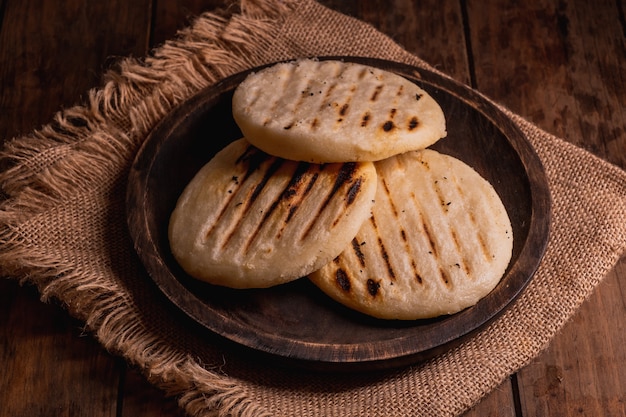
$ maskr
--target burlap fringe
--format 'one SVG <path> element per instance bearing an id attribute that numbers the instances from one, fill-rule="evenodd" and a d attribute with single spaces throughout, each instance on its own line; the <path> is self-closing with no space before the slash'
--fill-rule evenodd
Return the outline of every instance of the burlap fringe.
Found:
<path id="1" fill-rule="evenodd" d="M 6 197 L 0 206 L 0 273 L 37 286 L 43 300 L 63 299 L 70 313 L 85 323 L 107 350 L 121 355 L 144 371 L 148 380 L 171 395 L 179 397 L 179 404 L 191 416 L 268 416 L 269 412 L 251 402 L 245 392 L 227 377 L 204 367 L 195 359 L 182 354 L 161 342 L 144 327 L 121 290 L 104 277 L 88 276 L 48 254 L 39 253 L 21 229 L 21 224 L 80 193 L 95 192 L 107 181 L 93 173 L 113 172 L 111 182 L 124 182 L 134 154 L 152 128 L 174 107 L 198 91 L 231 74 L 262 63 L 257 49 L 249 51 L 247 44 L 270 45 L 283 16 L 295 7 L 296 0 L 242 0 L 237 11 L 232 13 L 235 4 L 223 12 L 202 14 L 188 27 L 142 60 L 127 58 L 119 62 L 116 68 L 105 74 L 102 87 L 90 91 L 86 103 L 59 112 L 51 123 L 28 135 L 8 142 L 0 155 L 3 171 L 0 175 L 0 184 Z"/>

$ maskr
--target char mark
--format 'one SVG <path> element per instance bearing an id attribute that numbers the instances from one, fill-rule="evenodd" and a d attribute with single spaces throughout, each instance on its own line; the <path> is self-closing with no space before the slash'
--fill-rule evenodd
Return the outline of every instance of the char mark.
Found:
<path id="1" fill-rule="evenodd" d="M 360 245 L 356 238 L 354 238 L 351 243 L 352 245 L 353 250 L 358 260 L 360 265 L 363 267 L 365 266 L 365 256 L 361 249 Z"/>
<path id="2" fill-rule="evenodd" d="M 364 114 L 361 120 L 361 127 L 366 127 L 371 118 L 371 114 L 368 112 Z"/>
<path id="3" fill-rule="evenodd" d="M 387 194 L 389 204 L 390 204 L 391 211 L 396 219 L 398 218 L 398 211 L 396 206 L 394 203 L 389 186 L 384 178 L 382 178 L 382 183 L 386 196 Z"/>
<path id="4" fill-rule="evenodd" d="M 243 163 L 247 163 L 250 165 L 249 161 L 253 158 L 259 158 L 259 155 L 257 155 L 260 151 L 255 147 L 251 145 L 250 145 L 248 146 L 247 146 L 243 153 L 237 158 L 235 163 L 238 164 Z M 257 167 L 261 164 L 258 160 L 256 164 L 256 168 Z"/>
<path id="5" fill-rule="evenodd" d="M 354 175 L 357 169 L 357 162 L 347 162 L 342 164 L 332 189 L 320 207 L 315 218 L 303 233 L 300 239 L 305 239 L 315 224 L 317 220 L 336 195 L 339 190 L 347 183 L 353 181 Z M 351 184 L 348 189 L 346 197 L 344 200 L 348 204 L 352 203 L 356 197 L 361 186 L 361 178 Z M 340 219 L 336 219 L 332 226 L 336 226 Z M 355 189 L 355 182 L 358 183 Z"/>
<path id="6" fill-rule="evenodd" d="M 343 269 L 339 268 L 338 268 L 335 275 L 335 280 L 340 289 L 347 293 L 350 292 L 351 288 L 351 283 L 349 278 L 347 274 Z"/>
<path id="7" fill-rule="evenodd" d="M 372 279 L 368 279 L 366 284 L 368 293 L 373 297 L 377 296 L 381 285 L 380 282 L 375 281 Z"/>
<path id="8" fill-rule="evenodd" d="M 342 164 L 332 189 L 323 202 L 318 211 L 318 215 L 303 233 L 300 239 L 304 239 L 315 225 L 317 219 L 330 203 L 333 199 L 341 187 L 348 182 L 352 181 L 357 168 L 357 162 L 348 162 Z M 352 189 L 354 184 L 348 189 L 348 194 L 356 192 Z M 352 199 L 352 200 L 356 197 L 356 193 Z M 334 226 L 337 222 L 335 220 Z M 347 199 L 350 199 L 349 195 Z"/>
<path id="9" fill-rule="evenodd" d="M 246 206 L 241 217 L 243 219 L 251 207 L 263 190 L 272 176 L 278 171 L 285 161 L 284 159 L 278 158 L 274 158 L 274 162 L 269 166 L 260 182 L 255 186 L 250 196 L 246 202 Z M 244 252 L 246 252 L 257 234 L 261 226 L 264 222 L 274 210 L 279 202 L 275 201 L 270 208 L 265 214 L 262 221 L 246 244 Z M 226 247 L 232 236 L 234 235 L 236 228 L 231 232 L 222 243 L 222 248 Z M 245 177 L 248 177 L 254 170 L 249 170 Z M 266 155 L 259 151 L 259 154 Z"/>
<path id="10" fill-rule="evenodd" d="M 444 285 L 450 289 L 453 287 L 453 284 L 447 272 L 442 268 L 440 268 L 440 275 Z"/>
<path id="11" fill-rule="evenodd" d="M 417 269 L 417 266 L 415 260 L 412 260 L 411 263 L 414 273 L 416 280 L 419 284 L 423 284 L 423 279 L 419 273 Z"/>
<path id="12" fill-rule="evenodd" d="M 381 127 L 384 132 L 389 132 L 394 129 L 394 125 L 393 121 L 389 120 L 387 120 Z"/>
<path id="13" fill-rule="evenodd" d="M 349 205 L 353 203 L 361 188 L 362 182 L 362 177 L 357 178 L 348 189 L 346 202 L 348 206 Z"/>
<path id="14" fill-rule="evenodd" d="M 480 233 L 481 229 L 477 223 L 474 213 L 470 211 L 469 214 L 469 218 L 474 230 L 478 231 L 477 238 L 481 251 L 485 259 L 489 262 L 493 261 L 493 257 L 489 248 L 489 246 L 486 242 L 484 236 Z M 463 191 L 458 191 L 461 192 Z"/>
<path id="15" fill-rule="evenodd" d="M 383 88 L 383 85 L 377 85 L 375 89 L 371 97 L 370 96 L 370 101 L 376 101 L 378 98 Z"/>
<path id="16" fill-rule="evenodd" d="M 347 163 L 343 163 L 341 167 L 332 189 L 322 205 L 319 211 L 323 211 L 327 206 L 341 187 L 352 180 L 356 171 L 357 167 L 357 163 L 353 162 L 349 162 Z"/>
<path id="17" fill-rule="evenodd" d="M 391 264 L 391 262 L 387 251 L 383 242 L 381 238 L 379 236 L 378 241 L 378 245 L 382 259 L 384 260 L 387 270 L 388 275 L 391 280 L 395 280 L 395 272 Z"/>
<path id="18" fill-rule="evenodd" d="M 246 252 L 250 245 L 254 240 L 265 223 L 275 211 L 278 206 L 283 202 L 287 204 L 299 195 L 303 195 L 311 189 L 308 183 L 303 194 L 302 189 L 305 182 L 305 178 L 310 171 L 312 165 L 305 162 L 299 162 L 289 182 L 278 198 L 272 202 L 271 206 L 264 214 L 263 218 L 250 238 L 246 246 Z M 281 236 L 284 229 L 287 224 L 293 217 L 299 206 L 298 204 L 295 204 L 289 208 L 288 214 L 280 228 L 277 237 Z M 316 174 L 307 176 L 318 175 Z"/>
<path id="19" fill-rule="evenodd" d="M 258 197 L 261 193 L 263 189 L 267 184 L 271 177 L 278 171 L 285 161 L 280 158 L 276 158 L 265 173 L 262 179 L 255 187 L 248 201 L 248 207 L 250 207 Z M 253 172 L 249 168 L 249 173 Z"/>
<path id="20" fill-rule="evenodd" d="M 238 177 L 233 177 L 232 179 L 235 186 L 242 187 L 242 185 L 256 170 L 260 169 L 263 163 L 274 158 L 274 171 L 279 168 L 283 161 L 277 158 L 271 157 L 250 144 L 236 160 L 235 164 L 243 164 L 246 169 L 246 173 L 242 179 Z M 227 205 L 225 204 L 222 211 L 218 216 L 216 221 L 213 226 L 217 224 L 223 216 L 232 200 L 238 192 L 238 190 L 229 189 L 230 199 Z M 257 184 L 256 188 L 259 189 L 256 195 L 260 192 L 260 188 L 266 184 L 270 175 L 266 173 L 260 184 Z M 246 205 L 243 209 L 244 213 L 247 212 L 252 202 L 252 197 L 245 200 Z M 228 243 L 234 232 L 233 230 L 226 238 L 223 243 L 223 247 Z M 206 239 L 213 231 L 214 227 L 211 227 L 205 234 Z M 239 202 L 238 206 L 244 204 Z"/>

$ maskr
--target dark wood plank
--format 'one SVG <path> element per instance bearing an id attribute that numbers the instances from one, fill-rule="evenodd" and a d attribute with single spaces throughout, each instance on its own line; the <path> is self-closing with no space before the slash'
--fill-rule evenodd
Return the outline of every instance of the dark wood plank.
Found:
<path id="1" fill-rule="evenodd" d="M 369 23 L 390 37 L 408 51 L 417 55 L 434 67 L 444 72 L 465 84 L 469 84 L 470 78 L 463 26 L 463 16 L 459 1 L 453 0 L 438 1 L 440 0 L 412 1 L 398 0 L 388 1 L 384 0 L 364 1 L 323 0 L 319 2 L 332 9 L 357 18 Z"/>
<path id="2" fill-rule="evenodd" d="M 112 1 L 108 2 L 64 1 L 60 7 L 58 3 L 41 0 L 5 0 L 0 31 L 0 106 L 0 138 L 4 140 L 28 132 L 50 121 L 56 111 L 80 102 L 88 89 L 98 85 L 103 71 L 114 62 L 116 56 L 144 55 L 147 43 L 147 30 L 150 19 L 150 2 Z M 34 290 L 21 288 L 14 282 L 1 281 L 2 306 L 11 306 L 0 322 L 2 370 L 0 374 L 0 414 L 18 416 L 36 415 L 57 416 L 79 415 L 102 416 L 116 416 L 119 380 L 124 367 L 120 360 L 110 356 L 90 336 L 84 337 L 78 323 L 69 317 L 60 306 L 42 304 Z"/>
<path id="3" fill-rule="evenodd" d="M 51 120 L 53 114 L 61 108 L 79 103 L 88 89 L 99 84 L 102 72 L 119 57 L 130 55 L 143 56 L 148 44 L 147 29 L 150 18 L 150 1 L 132 2 L 132 6 L 123 1 L 99 2 L 95 3 L 84 0 L 65 1 L 62 8 L 55 3 L 42 0 L 6 0 L 0 38 L 0 81 L 4 87 L 0 92 L 0 108 L 3 116 L 0 122 L 0 138 L 6 138 L 25 133 Z"/>
<path id="4" fill-rule="evenodd" d="M 480 2 L 468 2 L 474 59 L 479 89 L 554 134 L 587 149 L 612 162 L 625 168 L 626 126 L 626 49 L 624 29 L 617 7 L 618 3 L 610 0 L 598 2 L 544 0 L 523 6 L 511 6 L 507 1 L 491 1 L 488 6 Z"/>
<path id="5" fill-rule="evenodd" d="M 91 337 L 83 337 L 80 323 L 67 317 L 66 313 L 58 306 L 40 303 L 33 288 L 18 288 L 15 282 L 1 281 L 0 286 L 0 303 L 3 307 L 0 323 L 0 363 L 4 364 L 0 377 L 0 402 L 2 409 L 0 414 L 8 416 L 68 416 L 72 415 L 115 416 L 119 375 L 119 363 L 111 358 Z"/>
<path id="6" fill-rule="evenodd" d="M 522 417 L 516 415 L 516 408 L 514 396 L 512 392 L 511 379 L 507 378 L 500 386 L 496 388 L 477 404 L 465 413 L 462 417 Z"/>
<path id="7" fill-rule="evenodd" d="M 618 2 L 544 1 L 515 6 L 506 1 L 468 2 L 468 13 L 477 85 L 479 89 L 549 131 L 587 149 L 619 166 L 626 167 L 626 110 L 626 57 L 623 15 L 617 10 Z M 624 313 L 625 295 L 619 284 L 624 264 L 624 259 L 620 266 L 610 274 L 572 321 L 554 340 L 549 349 L 518 374 L 521 409 L 524 416 L 624 415 L 624 386 L 625 340 L 622 332 L 626 319 Z"/>
<path id="8" fill-rule="evenodd" d="M 148 383 L 144 375 L 134 368 L 128 368 L 125 374 L 122 393 L 121 416 L 177 417 L 182 417 L 186 414 L 178 405 L 175 398 L 167 397 L 163 391 Z"/>
<path id="9" fill-rule="evenodd" d="M 169 1 L 156 1 L 155 10 L 155 16 L 151 30 L 151 47 L 156 47 L 175 36 L 177 31 L 183 29 L 194 21 L 192 20 L 203 12 L 221 10 L 234 11 L 238 10 L 233 6 L 229 6 L 229 3 L 223 0 L 173 0 Z"/>
<path id="10" fill-rule="evenodd" d="M 626 374 L 625 370 L 626 358 L 626 335 L 623 330 L 626 326 L 626 290 L 623 285 L 626 275 L 626 256 L 617 266 L 582 307 L 545 352 L 519 373 L 521 404 L 525 416 L 626 416 Z"/>

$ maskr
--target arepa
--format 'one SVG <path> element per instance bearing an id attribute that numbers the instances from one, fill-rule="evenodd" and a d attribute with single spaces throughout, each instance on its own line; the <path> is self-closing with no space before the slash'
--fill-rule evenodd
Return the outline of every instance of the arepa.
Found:
<path id="1" fill-rule="evenodd" d="M 268 155 L 241 139 L 232 143 L 214 156 L 195 176 L 183 191 L 170 218 L 169 231 L 170 247 L 175 258 L 184 270 L 193 277 L 213 284 L 236 288 L 256 288 L 273 286 L 304 276 L 327 263 L 339 254 L 355 235 L 364 221 L 370 216 L 377 183 L 375 169 L 372 162 L 317 165 L 286 160 Z"/>
<path id="2" fill-rule="evenodd" d="M 425 148 L 446 136 L 446 124 L 444 114 L 438 103 L 425 91 L 407 79 L 391 72 L 355 63 L 333 60 L 302 59 L 274 65 L 251 74 L 236 88 L 232 101 L 233 117 L 247 140 L 269 154 L 288 159 L 318 163 L 380 160 L 399 153 Z"/>
<path id="3" fill-rule="evenodd" d="M 309 276 L 316 285 L 337 301 L 353 309 L 378 318 L 408 320 L 428 318 L 455 313 L 475 304 L 495 287 L 505 272 L 510 261 L 513 242 L 512 229 L 506 209 L 491 184 L 470 167 L 458 159 L 429 149 L 402 154 L 376 163 L 378 175 L 378 187 L 372 217 L 365 222 L 351 243 L 337 258 Z"/>

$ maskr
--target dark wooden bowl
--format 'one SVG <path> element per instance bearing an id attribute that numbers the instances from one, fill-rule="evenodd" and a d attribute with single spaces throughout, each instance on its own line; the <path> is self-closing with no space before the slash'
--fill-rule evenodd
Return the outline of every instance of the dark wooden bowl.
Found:
<path id="1" fill-rule="evenodd" d="M 182 190 L 201 166 L 228 143 L 242 136 L 231 115 L 232 92 L 249 72 L 232 76 L 198 94 L 178 107 L 155 128 L 137 155 L 128 179 L 127 202 L 128 225 L 138 254 L 151 278 L 172 303 L 207 330 L 249 349 L 289 363 L 322 370 L 369 370 L 401 366 L 423 360 L 454 346 L 498 315 L 518 296 L 531 279 L 543 255 L 549 235 L 550 196 L 542 165 L 526 138 L 513 122 L 496 107 L 466 86 L 428 71 L 397 63 L 366 58 L 340 57 L 347 61 L 355 61 L 398 73 L 422 87 L 441 104 L 447 119 L 448 137 L 439 141 L 433 148 L 463 160 L 493 184 L 507 208 L 513 226 L 514 238 L 513 256 L 507 272 L 497 287 L 474 306 L 456 314 L 429 320 L 401 321 L 377 320 L 346 309 L 327 298 L 306 279 L 273 288 L 258 290 L 236 290 L 214 286 L 195 280 L 183 272 L 171 255 L 167 235 L 169 217 Z"/>

